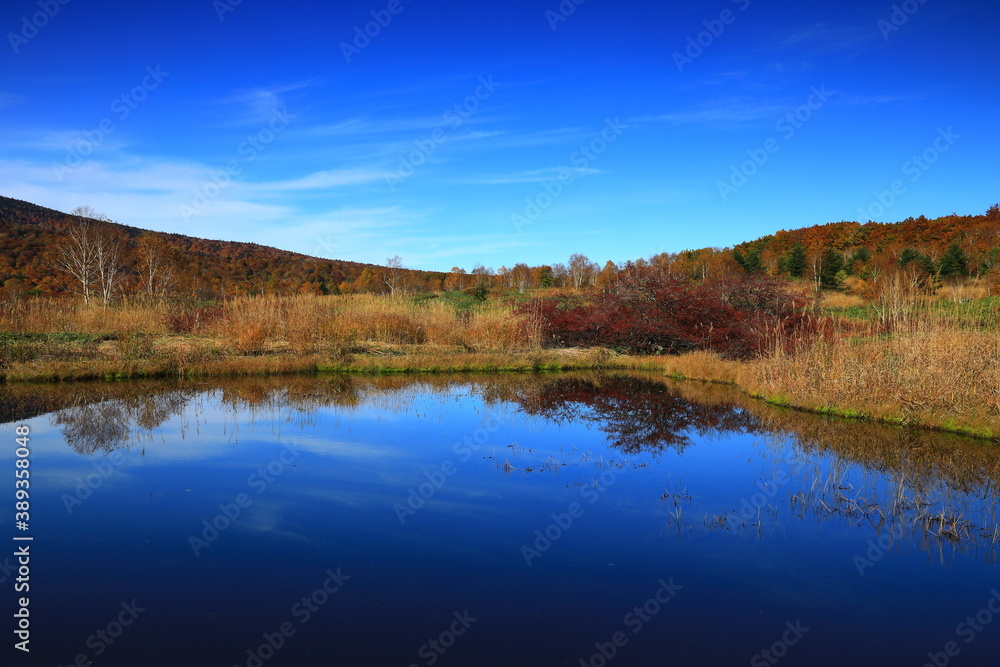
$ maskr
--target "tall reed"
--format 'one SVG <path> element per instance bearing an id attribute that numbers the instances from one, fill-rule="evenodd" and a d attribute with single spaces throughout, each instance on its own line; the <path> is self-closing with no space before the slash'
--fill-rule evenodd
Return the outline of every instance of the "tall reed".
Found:
<path id="1" fill-rule="evenodd" d="M 777 345 L 770 353 L 739 368 L 736 381 L 750 392 L 794 405 L 855 416 L 864 416 L 903 422 L 916 422 L 950 429 L 1000 435 L 1000 343 L 996 330 L 967 326 L 963 321 L 934 313 L 908 314 L 900 310 L 889 313 L 888 322 L 879 319 L 832 335 L 799 342 L 791 349 Z"/>

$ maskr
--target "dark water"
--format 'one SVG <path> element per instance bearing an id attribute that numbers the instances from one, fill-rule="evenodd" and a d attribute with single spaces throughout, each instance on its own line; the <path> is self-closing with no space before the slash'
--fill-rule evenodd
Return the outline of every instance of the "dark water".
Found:
<path id="1" fill-rule="evenodd" d="M 635 375 L 550 375 L 483 378 L 308 378 L 194 383 L 8 387 L 0 395 L 0 429 L 8 548 L 0 559 L 7 636 L 3 665 L 211 666 L 416 665 L 1000 665 L 1000 529 L 996 515 L 1000 460 L 996 445 L 934 434 L 832 420 L 770 408 L 726 390 Z M 16 609 L 14 519 L 15 425 L 31 428 L 30 655 L 13 650 Z"/>

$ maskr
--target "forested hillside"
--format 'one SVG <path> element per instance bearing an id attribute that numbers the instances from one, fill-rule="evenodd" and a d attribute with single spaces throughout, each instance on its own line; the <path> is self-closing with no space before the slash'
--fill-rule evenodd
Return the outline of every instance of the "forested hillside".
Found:
<path id="1" fill-rule="evenodd" d="M 164 269 L 170 276 L 169 290 L 179 295 L 205 299 L 257 293 L 330 293 L 358 282 L 372 286 L 381 279 L 381 267 L 347 261 L 317 258 L 256 244 L 204 239 L 181 235 L 146 231 L 134 227 L 108 222 L 107 228 L 122 241 L 126 277 L 131 279 L 131 289 L 141 289 L 141 246 L 156 245 L 164 261 Z M 69 229 L 78 219 L 68 214 L 21 201 L 0 196 L 0 284 L 6 292 L 52 295 L 63 293 L 74 281 L 58 269 L 60 245 L 64 243 Z M 420 284 L 436 280 L 440 286 L 441 274 L 399 269 L 408 280 Z"/>
<path id="2" fill-rule="evenodd" d="M 107 221 L 98 221 L 103 234 L 120 249 L 119 270 L 105 297 L 123 294 L 146 294 L 209 300 L 252 294 L 428 292 L 458 290 L 524 290 L 542 287 L 584 288 L 603 285 L 625 266 L 608 261 L 602 265 L 581 254 L 573 254 L 565 264 L 530 266 L 523 262 L 496 269 L 478 264 L 468 272 L 459 266 L 446 273 L 405 269 L 397 256 L 384 267 L 308 256 L 250 243 L 229 242 L 147 231 Z M 1000 259 L 1000 206 L 995 205 L 982 215 L 909 218 L 899 223 L 838 222 L 779 232 L 726 249 L 708 248 L 656 255 L 648 259 L 636 259 L 635 264 L 654 264 L 698 280 L 747 272 L 808 279 L 827 289 L 878 283 L 881 278 L 903 272 L 910 281 L 931 288 L 949 279 L 975 277 L 998 278 L 997 264 Z M 80 280 L 67 272 L 64 251 L 70 231 L 81 224 L 83 218 L 0 196 L 0 296 L 79 293 Z"/>
<path id="3" fill-rule="evenodd" d="M 828 287 L 837 287 L 837 275 L 870 280 L 896 270 L 905 270 L 919 280 L 943 279 L 951 277 L 985 276 L 993 273 L 1000 257 L 1000 206 L 994 205 L 983 215 L 962 216 L 955 214 L 934 219 L 922 216 L 895 223 L 875 223 L 839 222 L 780 232 L 738 245 L 733 251 L 733 259 L 746 270 L 798 277 L 817 277 Z"/>

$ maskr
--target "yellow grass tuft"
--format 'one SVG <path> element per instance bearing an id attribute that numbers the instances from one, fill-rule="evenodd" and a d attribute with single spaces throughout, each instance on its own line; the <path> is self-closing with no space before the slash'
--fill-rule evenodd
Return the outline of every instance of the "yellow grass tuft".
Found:
<path id="1" fill-rule="evenodd" d="M 950 321 L 929 317 L 921 317 L 897 322 L 892 333 L 883 333 L 873 324 L 867 335 L 839 336 L 802 346 L 792 354 L 777 350 L 767 356 L 742 366 L 737 375 L 737 382 L 751 393 L 779 402 L 831 413 L 880 419 L 902 423 L 919 423 L 949 430 L 987 432 L 1000 435 L 1000 346 L 995 332 L 960 328 Z"/>
<path id="2" fill-rule="evenodd" d="M 842 309 L 854 307 L 863 307 L 869 302 L 860 296 L 841 292 L 828 291 L 823 293 L 819 306 L 825 309 Z"/>

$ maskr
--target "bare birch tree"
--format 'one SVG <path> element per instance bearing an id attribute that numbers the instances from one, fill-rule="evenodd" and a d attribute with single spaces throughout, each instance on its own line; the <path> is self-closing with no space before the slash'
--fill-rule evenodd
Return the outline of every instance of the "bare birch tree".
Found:
<path id="1" fill-rule="evenodd" d="M 57 266 L 73 278 L 74 291 L 82 296 L 88 305 L 94 297 L 99 297 L 106 306 L 123 285 L 126 275 L 124 240 L 121 234 L 109 225 L 110 219 L 88 207 L 79 207 L 70 212 L 74 218 L 70 221 L 66 236 L 57 247 Z"/>
<path id="2" fill-rule="evenodd" d="M 403 267 L 400 256 L 397 255 L 387 259 L 386 271 L 382 273 L 383 280 L 390 290 L 390 295 L 395 295 L 397 290 L 401 288 L 404 276 L 406 271 Z"/>
<path id="3" fill-rule="evenodd" d="M 137 242 L 138 266 L 142 290 L 148 298 L 163 297 L 173 287 L 175 263 L 173 254 L 164 241 L 162 237 L 147 232 L 140 236 Z"/>

